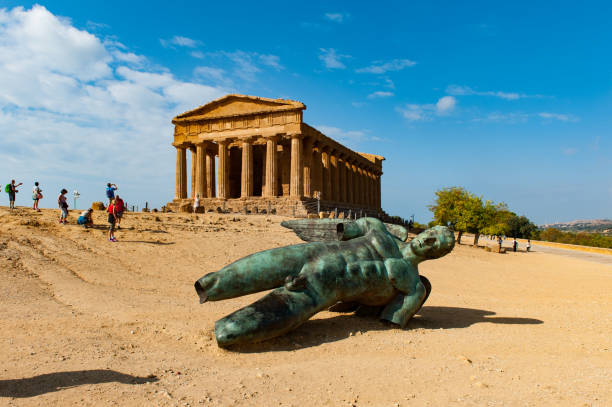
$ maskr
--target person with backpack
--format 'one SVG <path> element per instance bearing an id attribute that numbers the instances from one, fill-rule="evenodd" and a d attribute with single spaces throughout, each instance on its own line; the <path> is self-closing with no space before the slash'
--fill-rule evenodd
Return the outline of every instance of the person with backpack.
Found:
<path id="1" fill-rule="evenodd" d="M 5 192 L 8 193 L 9 197 L 9 209 L 15 209 L 15 201 L 16 193 L 18 192 L 17 187 L 19 187 L 23 183 L 15 184 L 15 180 L 11 180 L 11 183 L 6 185 L 5 188 Z"/>
<path id="2" fill-rule="evenodd" d="M 115 191 L 119 188 L 115 185 L 117 184 L 107 183 L 106 194 L 106 195 L 109 200 L 109 204 L 115 197 Z"/>
<path id="3" fill-rule="evenodd" d="M 109 232 L 108 237 L 109 235 L 109 241 L 113 242 L 117 242 L 117 241 L 114 235 L 116 221 L 117 221 L 115 205 L 115 200 L 113 199 L 112 198 L 108 206 L 108 216 Z"/>
<path id="4" fill-rule="evenodd" d="M 123 213 L 125 207 L 124 202 L 120 197 L 119 195 L 116 195 L 115 199 L 115 203 L 116 223 L 116 228 L 120 230 L 120 225 Z"/>
<path id="5" fill-rule="evenodd" d="M 65 189 L 60 190 L 60 194 L 57 199 L 59 208 L 60 208 L 60 216 L 59 223 L 64 224 L 66 224 L 66 220 L 68 215 L 68 207 L 66 195 L 68 191 Z"/>
<path id="6" fill-rule="evenodd" d="M 35 182 L 34 185 L 32 193 L 33 205 L 33 209 L 37 211 L 37 212 L 41 212 L 38 206 L 39 204 L 39 200 L 43 198 L 42 191 L 42 190 L 39 186 L 39 182 Z"/>

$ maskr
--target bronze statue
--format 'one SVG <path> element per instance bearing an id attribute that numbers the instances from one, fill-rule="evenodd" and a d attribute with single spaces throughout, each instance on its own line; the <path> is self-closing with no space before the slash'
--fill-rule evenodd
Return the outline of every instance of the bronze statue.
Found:
<path id="1" fill-rule="evenodd" d="M 195 286 L 201 302 L 222 300 L 271 289 L 275 289 L 254 303 L 215 322 L 215 333 L 218 345 L 224 347 L 229 345 L 261 341 L 281 335 L 299 326 L 313 315 L 338 303 L 355 303 L 367 306 L 383 306 L 380 318 L 404 327 L 425 301 L 431 287 L 428 281 L 419 277 L 417 266 L 422 261 L 441 257 L 451 251 L 455 242 L 453 233 L 446 227 L 437 226 L 421 233 L 409 243 L 405 243 L 389 232 L 380 220 L 373 218 L 361 218 L 356 221 L 336 224 L 339 241 L 331 242 L 314 242 L 272 249 L 249 255 L 217 271 L 206 275 L 196 281 Z"/>

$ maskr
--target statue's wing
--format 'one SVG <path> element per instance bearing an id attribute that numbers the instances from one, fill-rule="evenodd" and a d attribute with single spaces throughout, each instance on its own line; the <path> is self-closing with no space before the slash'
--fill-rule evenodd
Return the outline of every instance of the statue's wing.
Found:
<path id="1" fill-rule="evenodd" d="M 400 225 L 392 224 L 388 223 L 384 223 L 385 226 L 389 233 L 391 234 L 400 240 L 404 242 L 407 240 L 408 236 L 408 230 L 404 227 Z"/>
<path id="2" fill-rule="evenodd" d="M 282 226 L 293 230 L 299 238 L 306 242 L 325 241 L 338 241 L 337 230 L 337 225 L 347 221 L 343 219 L 299 219 L 280 222 Z"/>
<path id="3" fill-rule="evenodd" d="M 351 225 L 356 222 L 344 219 L 299 219 L 281 222 L 281 226 L 291 229 L 305 242 L 324 241 L 336 241 L 340 239 L 345 240 L 360 236 L 364 233 L 356 233 L 348 239 L 342 232 L 351 229 Z M 385 223 L 385 226 L 389 233 L 402 241 L 406 241 L 408 237 L 408 232 L 406 228 L 402 226 L 393 224 Z M 340 228 L 337 225 L 342 224 Z"/>

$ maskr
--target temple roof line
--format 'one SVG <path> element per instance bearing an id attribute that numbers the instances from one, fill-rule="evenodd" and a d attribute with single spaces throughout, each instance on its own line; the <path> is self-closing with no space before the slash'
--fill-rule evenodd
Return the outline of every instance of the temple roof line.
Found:
<path id="1" fill-rule="evenodd" d="M 262 113 L 279 112 L 295 110 L 305 110 L 306 106 L 302 102 L 286 99 L 275 99 L 245 95 L 237 94 L 229 94 L 193 109 L 178 115 L 172 121 L 173 124 L 187 121 L 215 119 L 242 116 L 253 115 Z M 232 111 L 230 104 L 238 104 L 241 110 L 237 111 Z"/>

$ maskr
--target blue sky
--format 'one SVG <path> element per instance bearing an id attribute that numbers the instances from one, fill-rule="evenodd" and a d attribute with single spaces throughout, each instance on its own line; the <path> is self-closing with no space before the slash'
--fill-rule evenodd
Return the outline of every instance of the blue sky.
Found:
<path id="1" fill-rule="evenodd" d="M 487 199 L 507 202 L 511 209 L 540 223 L 586 218 L 612 218 L 612 57 L 610 53 L 612 5 L 606 2 L 555 2 L 380 2 L 374 7 L 372 2 L 210 2 L 122 2 L 24 2 L 0 1 L 0 142 L 0 174 L 25 182 L 28 190 L 36 178 L 47 192 L 44 206 L 53 206 L 58 188 L 80 189 L 83 203 L 103 199 L 103 185 L 111 179 L 129 202 L 159 206 L 173 198 L 175 154 L 171 145 L 171 117 L 227 93 L 296 99 L 306 104 L 305 121 L 356 150 L 384 155 L 383 208 L 389 213 L 428 222 L 434 191 L 444 186 L 462 186 Z M 29 204 L 29 191 L 18 198 L 18 204 Z"/>

